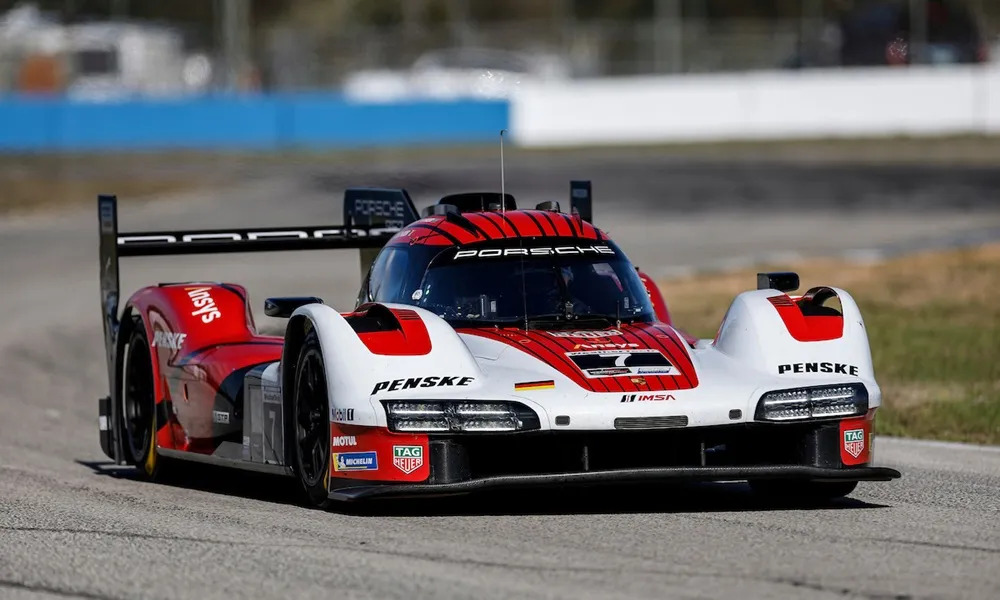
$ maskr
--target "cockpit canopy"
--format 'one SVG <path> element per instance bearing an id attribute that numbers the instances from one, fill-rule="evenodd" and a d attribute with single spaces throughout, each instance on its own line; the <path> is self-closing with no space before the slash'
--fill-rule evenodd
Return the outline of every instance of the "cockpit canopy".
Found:
<path id="1" fill-rule="evenodd" d="M 519 324 L 531 321 L 564 322 L 599 318 L 629 322 L 653 320 L 653 310 L 646 290 L 632 265 L 618 247 L 610 240 L 547 237 L 499 240 L 462 246 L 390 245 L 383 249 L 373 265 L 361 300 L 415 305 L 428 310 L 455 324 Z"/>

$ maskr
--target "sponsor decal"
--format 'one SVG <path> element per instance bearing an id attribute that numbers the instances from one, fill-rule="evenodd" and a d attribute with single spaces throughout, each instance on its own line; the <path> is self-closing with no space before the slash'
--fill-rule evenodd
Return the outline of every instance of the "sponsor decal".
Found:
<path id="1" fill-rule="evenodd" d="M 353 408 L 338 408 L 333 410 L 333 421 L 353 421 L 355 409 Z"/>
<path id="2" fill-rule="evenodd" d="M 186 333 L 175 333 L 167 331 L 158 330 L 154 332 L 153 347 L 159 347 L 168 348 L 174 350 L 180 350 L 187 335 Z"/>
<path id="3" fill-rule="evenodd" d="M 191 316 L 200 316 L 202 322 L 207 324 L 222 316 L 222 314 L 211 295 L 211 288 L 207 287 L 201 287 L 197 288 L 184 288 L 192 302 L 195 310 L 191 312 Z"/>
<path id="4" fill-rule="evenodd" d="M 654 401 L 672 401 L 677 399 L 671 394 L 657 393 L 655 394 L 630 394 L 622 395 L 620 402 L 623 403 Z"/>
<path id="5" fill-rule="evenodd" d="M 359 471 L 373 471 L 378 469 L 377 453 L 374 451 L 367 451 L 363 452 L 358 452 L 336 453 L 332 454 L 332 459 L 334 471 L 338 472 Z"/>
<path id="6" fill-rule="evenodd" d="M 282 397 L 280 388 L 270 387 L 262 387 L 263 397 L 263 402 L 268 403 L 278 404 L 282 403 Z"/>
<path id="7" fill-rule="evenodd" d="M 635 349 L 626 351 L 586 351 L 570 352 L 566 354 L 588 378 L 593 378 L 626 375 L 655 374 L 660 375 L 679 375 L 678 369 L 658 350 L 652 349 Z"/>
<path id="8" fill-rule="evenodd" d="M 382 217 L 403 220 L 406 216 L 406 208 L 404 202 L 398 199 L 381 199 L 358 197 L 351 200 L 352 212 L 362 215 L 369 216 Z"/>
<path id="9" fill-rule="evenodd" d="M 538 381 L 515 383 L 514 386 L 515 391 L 528 391 L 535 390 L 554 389 L 555 385 L 553 380 L 546 380 L 542 381 Z"/>
<path id="10" fill-rule="evenodd" d="M 843 436 L 843 440 L 844 450 L 856 460 L 864 450 L 865 446 L 865 429 L 852 429 L 844 431 Z"/>
<path id="11" fill-rule="evenodd" d="M 585 350 L 620 350 L 635 349 L 640 347 L 640 345 L 636 343 L 579 343 L 574 345 L 573 349 L 574 351 Z"/>
<path id="12" fill-rule="evenodd" d="M 589 378 L 610 377 L 631 374 L 631 369 L 622 367 L 624 368 L 607 368 L 587 369 L 583 371 Z"/>
<path id="13" fill-rule="evenodd" d="M 638 368 L 637 373 L 644 375 L 676 375 L 676 370 L 672 367 L 652 367 L 650 368 Z"/>
<path id="14" fill-rule="evenodd" d="M 552 337 L 563 338 L 599 339 L 623 335 L 622 332 L 616 329 L 595 331 L 591 330 L 587 331 L 547 331 L 546 333 Z"/>
<path id="15" fill-rule="evenodd" d="M 645 386 L 647 383 L 645 378 L 641 377 L 633 377 L 629 379 L 634 385 L 641 386 Z"/>
<path id="16" fill-rule="evenodd" d="M 219 424 L 230 424 L 230 413 L 223 411 L 212 410 L 212 416 L 213 422 Z"/>
<path id="17" fill-rule="evenodd" d="M 275 239 L 279 240 L 288 239 L 310 239 L 341 238 L 349 234 L 353 237 L 379 236 L 388 233 L 395 233 L 402 226 L 393 226 L 387 222 L 385 227 L 365 229 L 359 228 L 306 228 L 295 230 L 282 230 L 239 232 L 229 232 L 225 231 L 185 234 L 181 235 L 170 234 L 121 236 L 117 237 L 118 245 L 134 245 L 151 243 L 182 244 L 201 242 L 233 242 Z"/>
<path id="18" fill-rule="evenodd" d="M 857 376 L 860 369 L 856 366 L 843 363 L 819 362 L 808 362 L 806 363 L 779 364 L 778 369 L 778 375 L 788 373 L 827 373 Z"/>
<path id="19" fill-rule="evenodd" d="M 393 445 L 393 464 L 400 470 L 407 475 L 420 468 L 423 464 L 423 450 L 422 446 L 411 445 L 401 446 Z"/>
<path id="20" fill-rule="evenodd" d="M 107 202 L 102 202 L 100 205 L 100 211 L 101 233 L 113 233 L 114 229 L 114 212 L 111 203 Z"/>
<path id="21" fill-rule="evenodd" d="M 377 382 L 372 391 L 372 395 L 382 392 L 392 392 L 420 388 L 467 386 L 476 378 L 465 376 L 431 376 L 425 377 L 406 378 Z"/>
<path id="22" fill-rule="evenodd" d="M 524 248 L 492 248 L 476 250 L 460 250 L 455 253 L 453 260 L 458 260 L 472 258 L 493 258 L 513 256 L 524 256 L 531 257 L 561 255 L 615 255 L 615 250 L 606 245 L 591 245 L 585 246 L 536 247 Z"/>
<path id="23" fill-rule="evenodd" d="M 344 435 L 340 436 L 333 436 L 331 439 L 331 446 L 336 447 L 341 447 L 356 446 L 357 444 L 356 436 L 350 435 Z"/>

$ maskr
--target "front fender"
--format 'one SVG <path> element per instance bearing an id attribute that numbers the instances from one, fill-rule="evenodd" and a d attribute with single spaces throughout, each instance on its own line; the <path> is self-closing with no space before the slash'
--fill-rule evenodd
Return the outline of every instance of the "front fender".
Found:
<path id="1" fill-rule="evenodd" d="M 325 305 L 315 304 L 301 307 L 292 314 L 287 332 L 285 352 L 282 358 L 282 374 L 283 388 L 290 391 L 294 381 L 294 364 L 301 346 L 301 339 L 309 326 L 316 330 L 324 359 L 331 411 L 331 421 L 364 426 L 384 426 L 384 417 L 371 399 L 377 392 L 391 395 L 422 396 L 433 395 L 435 386 L 418 386 L 415 380 L 426 383 L 429 378 L 458 377 L 471 379 L 462 391 L 478 388 L 482 378 L 482 374 L 474 357 L 454 329 L 439 317 L 428 311 L 410 306 L 384 305 L 391 310 L 404 310 L 417 314 L 430 339 L 430 351 L 420 355 L 384 354 L 370 348 L 342 314 Z"/>

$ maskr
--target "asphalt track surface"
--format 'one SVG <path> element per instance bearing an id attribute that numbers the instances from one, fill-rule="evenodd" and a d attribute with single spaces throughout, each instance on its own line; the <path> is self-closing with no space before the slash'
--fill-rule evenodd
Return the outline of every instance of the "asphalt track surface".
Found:
<path id="1" fill-rule="evenodd" d="M 761 504 L 740 483 L 503 494 L 432 501 L 405 501 L 326 513 L 301 507 L 286 480 L 200 468 L 172 485 L 141 482 L 126 468 L 108 465 L 97 444 L 96 397 L 107 393 L 99 324 L 95 211 L 75 210 L 0 222 L 0 598 L 289 598 L 539 597 L 650 598 L 1000 598 L 1000 449 L 877 438 L 876 460 L 905 473 L 896 483 L 863 483 L 851 498 L 818 508 Z M 565 196 L 569 177 L 594 177 L 598 223 L 607 227 L 635 260 L 656 274 L 791 256 L 844 254 L 856 257 L 995 237 L 1000 228 L 1000 173 L 987 169 L 793 166 L 682 162 L 612 156 L 583 159 L 512 157 L 507 188 L 528 203 Z M 431 160 L 350 168 L 288 166 L 246 174 L 245 181 L 222 190 L 142 203 L 123 201 L 124 229 L 339 222 L 339 193 L 345 184 L 406 185 L 423 205 L 444 192 L 495 187 L 497 169 L 492 163 Z M 179 279 L 226 279 L 246 283 L 258 301 L 269 294 L 316 294 L 346 309 L 355 295 L 359 269 L 351 253 L 299 253 L 268 256 L 185 257 L 181 260 L 135 259 L 126 265 L 125 287 Z"/>

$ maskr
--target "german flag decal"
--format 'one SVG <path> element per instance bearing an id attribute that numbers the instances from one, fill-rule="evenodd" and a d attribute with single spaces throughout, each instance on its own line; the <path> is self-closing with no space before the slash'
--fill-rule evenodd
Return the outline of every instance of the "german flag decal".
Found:
<path id="1" fill-rule="evenodd" d="M 543 381 L 539 381 L 515 383 L 514 386 L 515 391 L 528 391 L 532 390 L 555 389 L 554 380 L 545 380 Z"/>

